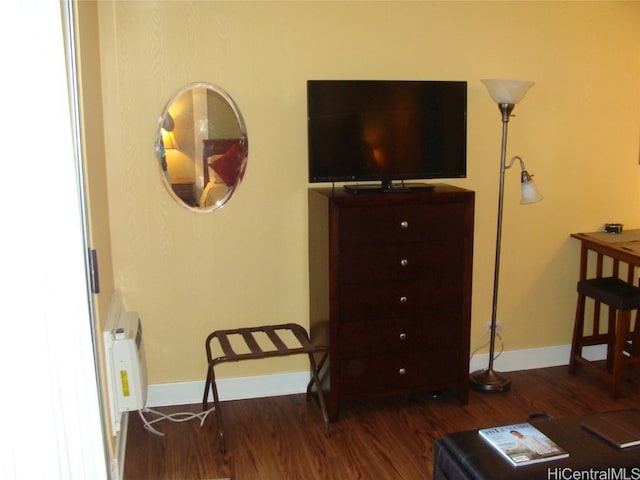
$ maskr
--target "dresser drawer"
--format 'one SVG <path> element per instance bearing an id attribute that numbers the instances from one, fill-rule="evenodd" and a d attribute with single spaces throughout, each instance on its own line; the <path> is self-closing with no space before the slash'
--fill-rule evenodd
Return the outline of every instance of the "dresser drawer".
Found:
<path id="1" fill-rule="evenodd" d="M 419 242 L 431 240 L 439 240 L 446 241 L 454 239 L 458 242 L 464 235 L 465 228 L 464 221 L 465 204 L 461 203 L 447 203 L 445 204 L 414 204 L 387 206 L 373 208 L 365 207 L 354 207 L 341 209 L 339 216 L 339 241 L 342 246 L 355 245 L 370 245 L 393 244 L 400 242 Z"/>
<path id="2" fill-rule="evenodd" d="M 451 347 L 458 348 L 460 343 L 460 326 L 458 321 L 459 315 L 448 314 L 430 317 L 390 320 L 380 320 L 368 322 L 351 322 L 342 324 L 339 330 L 340 356 L 346 358 L 354 358 L 385 354 L 406 353 L 414 351 L 424 351 Z"/>
<path id="3" fill-rule="evenodd" d="M 348 283 L 416 280 L 427 276 L 438 277 L 460 277 L 464 270 L 463 244 L 459 242 L 438 242 L 427 243 L 378 246 L 345 247 L 340 251 L 338 276 L 341 283 Z"/>
<path id="4" fill-rule="evenodd" d="M 433 350 L 428 352 L 376 356 L 353 359 L 346 359 L 341 362 L 341 384 L 345 395 L 354 396 L 379 392 L 399 393 L 403 392 L 414 391 L 423 387 L 435 388 L 457 381 L 459 372 L 458 368 L 459 362 L 457 350 Z"/>
<path id="5" fill-rule="evenodd" d="M 381 319 L 419 317 L 431 314 L 461 311 L 463 301 L 462 290 L 462 282 L 460 278 L 439 278 L 427 281 L 396 283 L 347 284 L 340 287 L 339 298 L 340 323 L 345 322 Z"/>

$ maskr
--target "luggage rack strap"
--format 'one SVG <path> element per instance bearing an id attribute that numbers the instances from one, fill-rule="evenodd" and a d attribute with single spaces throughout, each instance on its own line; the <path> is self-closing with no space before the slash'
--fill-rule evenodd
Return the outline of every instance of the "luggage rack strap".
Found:
<path id="1" fill-rule="evenodd" d="M 291 323 L 287 324 L 271 325 L 215 331 L 207 337 L 206 344 L 208 362 L 219 363 L 279 356 L 284 356 L 296 354 L 321 352 L 326 350 L 325 346 L 312 344 L 305 329 L 298 324 Z M 251 352 L 238 353 L 233 349 L 230 339 L 231 335 L 239 335 Z M 300 344 L 300 347 L 288 347 L 279 334 L 279 331 L 291 332 Z M 254 334 L 263 332 L 272 343 L 274 348 L 265 350 L 260 346 Z M 215 359 L 212 354 L 211 343 L 216 338 L 224 354 Z"/>

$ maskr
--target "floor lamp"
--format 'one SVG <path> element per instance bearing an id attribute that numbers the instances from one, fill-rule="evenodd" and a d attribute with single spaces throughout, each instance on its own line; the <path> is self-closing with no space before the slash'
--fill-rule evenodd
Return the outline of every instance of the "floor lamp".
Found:
<path id="1" fill-rule="evenodd" d="M 501 151 L 496 244 L 492 312 L 490 331 L 490 343 L 489 364 L 487 369 L 474 371 L 470 376 L 470 386 L 475 390 L 483 392 L 503 392 L 509 390 L 511 382 L 504 374 L 494 371 L 493 366 L 495 349 L 496 329 L 496 320 L 501 242 L 504 184 L 504 176 L 505 170 L 511 167 L 516 160 L 520 162 L 521 172 L 521 204 L 535 203 L 543 198 L 538 192 L 531 177 L 525 169 L 524 163 L 520 157 L 513 157 L 508 165 L 506 164 L 507 128 L 511 113 L 517 103 L 522 100 L 527 91 L 533 86 L 535 82 L 527 81 L 490 79 L 492 80 L 482 80 L 493 100 L 497 102 L 502 116 L 502 140 Z"/>

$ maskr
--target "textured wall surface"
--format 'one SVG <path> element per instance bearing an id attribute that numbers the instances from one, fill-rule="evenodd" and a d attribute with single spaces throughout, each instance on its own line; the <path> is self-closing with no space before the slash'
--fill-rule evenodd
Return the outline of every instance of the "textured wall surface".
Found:
<path id="1" fill-rule="evenodd" d="M 484 323 L 490 319 L 499 167 L 500 114 L 480 82 L 480 78 L 521 78 L 538 82 L 516 108 L 510 126 L 509 155 L 522 155 L 546 200 L 528 207 L 519 206 L 518 169 L 507 172 L 499 315 L 504 324 L 505 349 L 511 350 L 569 343 L 573 319 L 579 245 L 568 237 L 573 231 L 594 231 L 610 220 L 640 228 L 640 168 L 638 164 L 640 117 L 640 4 L 631 2 L 243 2 L 102 1 L 98 3 L 106 160 L 115 284 L 122 291 L 128 308 L 138 310 L 144 319 L 150 383 L 198 380 L 205 376 L 204 337 L 213 329 L 273 322 L 308 322 L 306 127 L 305 80 L 326 78 L 468 80 L 468 178 L 451 182 L 476 191 L 476 213 L 472 349 L 484 343 Z M 238 103 L 248 127 L 250 151 L 247 173 L 237 195 L 224 209 L 208 215 L 195 214 L 174 203 L 161 183 L 152 147 L 158 118 L 167 100 L 184 84 L 205 80 L 223 87 Z M 221 372 L 224 377 L 304 370 L 304 360 L 238 363 Z"/>

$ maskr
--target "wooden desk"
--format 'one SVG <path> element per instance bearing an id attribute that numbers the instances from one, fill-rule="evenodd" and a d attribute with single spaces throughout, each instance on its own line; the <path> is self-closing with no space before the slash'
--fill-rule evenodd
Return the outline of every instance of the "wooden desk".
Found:
<path id="1" fill-rule="evenodd" d="M 569 371 L 573 372 L 578 364 L 585 365 L 606 376 L 612 381 L 612 394 L 614 398 L 619 394 L 620 378 L 623 364 L 629 363 L 640 364 L 640 316 L 636 316 L 633 332 L 630 327 L 631 318 L 628 312 L 623 315 L 611 308 L 602 309 L 600 301 L 596 300 L 593 306 L 593 319 L 591 324 L 584 324 L 586 296 L 579 293 L 570 358 Z M 637 285 L 638 273 L 640 266 L 640 228 L 616 234 L 603 232 L 577 233 L 570 235 L 581 241 L 580 280 L 607 277 L 617 277 L 632 285 Z M 607 345 L 606 363 L 604 367 L 582 356 L 582 347 L 592 345 Z M 602 321 L 606 322 L 606 334 L 601 328 Z M 590 262 L 595 256 L 595 264 Z M 591 332 L 585 334 L 585 328 Z"/>
<path id="2" fill-rule="evenodd" d="M 633 229 L 617 234 L 612 234 L 604 232 L 580 233 L 571 234 L 571 237 L 581 240 L 580 280 L 588 278 L 607 276 L 620 276 L 630 283 L 634 283 L 635 268 L 640 266 L 640 229 Z M 586 276 L 591 272 L 588 267 L 589 261 L 589 250 L 596 254 L 595 275 Z M 626 271 L 620 271 L 620 263 L 627 264 Z M 610 264 L 605 263 L 605 256 L 611 259 Z"/>

